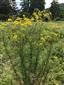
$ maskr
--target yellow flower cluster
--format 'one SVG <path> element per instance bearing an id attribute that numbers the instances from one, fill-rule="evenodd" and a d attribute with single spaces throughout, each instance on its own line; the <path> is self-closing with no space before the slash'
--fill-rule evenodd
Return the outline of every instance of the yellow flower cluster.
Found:
<path id="1" fill-rule="evenodd" d="M 44 10 L 44 11 L 37 10 L 33 12 L 32 19 L 34 21 L 39 21 L 37 20 L 45 21 L 45 18 L 48 18 L 46 19 L 51 20 L 51 12 L 48 12 Z"/>
<path id="2" fill-rule="evenodd" d="M 17 17 L 15 21 L 13 22 L 14 26 L 18 25 L 23 26 L 31 26 L 32 24 L 32 23 L 31 19 L 27 18 L 22 19 L 22 18 Z"/>
<path id="3" fill-rule="evenodd" d="M 12 41 L 17 41 L 18 40 L 18 35 L 19 35 L 19 33 L 17 34 L 18 31 L 16 32 L 17 29 L 21 29 L 22 32 L 26 28 L 32 25 L 32 20 L 28 18 L 24 18 L 24 19 L 18 17 L 13 22 L 13 19 L 10 18 L 6 22 L 0 22 L 0 32 L 1 30 L 7 30 L 8 33 L 10 32 L 11 34 L 10 34 L 10 38 Z M 9 29 L 10 29 L 10 30 Z M 12 30 L 12 31 L 11 31 Z M 10 31 L 11 31 L 11 32 Z M 12 32 L 12 33 L 11 32 Z"/>
<path id="4" fill-rule="evenodd" d="M 2 30 L 6 28 L 16 28 L 17 26 L 20 27 L 18 26 L 25 27 L 33 25 L 32 24 L 32 20 L 28 18 L 24 18 L 24 19 L 17 17 L 14 21 L 10 18 L 5 22 L 0 22 L 0 29 L 2 29 Z"/>

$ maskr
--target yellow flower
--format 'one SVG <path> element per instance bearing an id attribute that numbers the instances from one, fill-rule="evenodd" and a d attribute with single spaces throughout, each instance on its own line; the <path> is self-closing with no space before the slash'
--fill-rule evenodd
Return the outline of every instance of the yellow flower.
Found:
<path id="1" fill-rule="evenodd" d="M 21 21 L 23 19 L 18 17 L 17 17 L 15 21 Z"/>
<path id="2" fill-rule="evenodd" d="M 29 20 L 27 21 L 26 21 L 23 23 L 21 23 L 21 26 L 31 26 L 32 24 L 33 23 Z"/>
<path id="3" fill-rule="evenodd" d="M 14 35 L 13 38 L 15 41 L 17 39 L 17 35 Z"/>
<path id="4" fill-rule="evenodd" d="M 11 22 L 12 22 L 12 18 L 11 20 L 10 18 L 6 21 Z"/>
<path id="5" fill-rule="evenodd" d="M 33 15 L 37 21 L 39 18 L 38 16 L 34 11 Z"/>
<path id="6" fill-rule="evenodd" d="M 58 34 L 54 32 L 53 32 L 50 34 L 54 37 L 57 37 Z"/>
<path id="7" fill-rule="evenodd" d="M 1 23 L 0 25 L 0 29 L 5 29 L 7 25 L 6 23 Z"/>
<path id="8" fill-rule="evenodd" d="M 33 16 L 31 19 L 33 22 L 35 20 Z"/>
<path id="9" fill-rule="evenodd" d="M 45 41 L 45 38 L 43 37 L 41 37 L 41 41 Z"/>
<path id="10" fill-rule="evenodd" d="M 16 33 L 13 33 L 11 36 L 11 40 L 13 41 L 17 41 L 18 39 L 18 37 Z"/>

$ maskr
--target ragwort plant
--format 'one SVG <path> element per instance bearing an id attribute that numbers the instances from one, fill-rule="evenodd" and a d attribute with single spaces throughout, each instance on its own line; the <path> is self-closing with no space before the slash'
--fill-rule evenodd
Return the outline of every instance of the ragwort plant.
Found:
<path id="1" fill-rule="evenodd" d="M 31 26 L 25 27 L 19 26 L 19 28 L 16 28 L 14 29 L 10 27 L 9 29 L 7 28 L 3 30 L 1 30 L 2 34 L 1 37 L 2 35 L 2 40 L 6 55 L 9 57 L 11 65 L 11 67 L 15 76 L 14 77 L 14 78 L 19 85 L 50 85 L 45 83 L 47 82 L 49 83 L 48 77 L 50 70 L 53 67 L 50 65 L 53 61 L 51 63 L 51 59 L 54 60 L 54 58 L 58 58 L 54 56 L 58 55 L 63 56 L 64 56 L 64 55 L 61 55 L 64 54 L 63 50 L 62 53 L 60 52 L 60 48 L 57 45 L 57 44 L 62 38 L 62 41 L 63 43 L 64 35 L 62 32 L 62 30 L 59 31 L 55 29 L 51 29 L 47 28 L 48 27 L 44 25 L 46 24 L 44 24 L 40 22 L 41 23 L 33 23 L 33 25 Z M 55 51 L 56 48 L 56 53 Z M 57 54 L 60 53 L 61 53 L 61 54 Z"/>

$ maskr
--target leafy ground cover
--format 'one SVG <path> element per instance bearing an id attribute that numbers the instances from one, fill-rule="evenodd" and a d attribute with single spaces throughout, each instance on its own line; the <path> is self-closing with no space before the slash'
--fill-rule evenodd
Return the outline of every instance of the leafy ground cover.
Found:
<path id="1" fill-rule="evenodd" d="M 32 22 L 31 20 L 27 19 L 26 19 L 23 21 L 17 19 L 17 20 L 13 22 L 10 20 L 7 22 L 0 22 L 0 85 L 64 85 L 64 24 L 63 24 L 64 22 L 38 22 Z"/>

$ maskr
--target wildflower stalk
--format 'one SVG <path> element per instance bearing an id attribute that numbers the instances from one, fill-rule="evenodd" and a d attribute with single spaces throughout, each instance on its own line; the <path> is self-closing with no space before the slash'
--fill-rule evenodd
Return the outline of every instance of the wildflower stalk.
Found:
<path id="1" fill-rule="evenodd" d="M 8 50 L 7 50 L 7 43 L 5 42 L 5 39 L 3 35 L 2 41 L 3 40 L 3 45 L 4 45 L 5 51 L 8 57 L 9 57 L 12 68 L 16 77 L 16 79 L 18 81 L 19 85 L 22 85 L 22 82 L 17 72 L 17 70 L 15 68 L 14 64 L 14 65 L 10 55 L 9 54 Z M 4 34 L 3 34 L 4 35 Z"/>
<path id="2" fill-rule="evenodd" d="M 45 85 L 45 82 L 47 78 L 47 75 L 49 71 L 49 60 L 52 55 L 52 49 L 53 45 L 54 44 L 50 43 L 49 52 L 48 50 L 47 56 L 44 62 L 41 70 L 38 75 L 38 79 L 39 77 L 40 79 L 38 83 L 38 85 L 42 82 L 43 85 Z M 44 80 L 42 80 L 42 77 L 44 77 Z M 44 66 L 44 67 L 43 68 L 43 66 Z"/>

